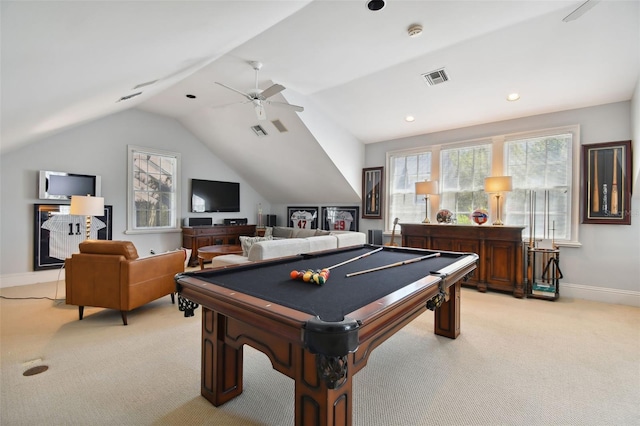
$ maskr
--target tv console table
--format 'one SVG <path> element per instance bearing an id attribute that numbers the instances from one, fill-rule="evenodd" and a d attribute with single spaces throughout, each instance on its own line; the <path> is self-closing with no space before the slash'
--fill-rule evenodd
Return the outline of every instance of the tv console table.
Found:
<path id="1" fill-rule="evenodd" d="M 215 225 L 213 226 L 196 226 L 192 227 L 184 226 L 182 228 L 183 241 L 182 246 L 185 248 L 192 249 L 189 265 L 194 266 L 198 265 L 198 249 L 201 247 L 216 245 L 240 245 L 239 236 L 256 236 L 256 225 Z"/>
<path id="2" fill-rule="evenodd" d="M 522 234 L 523 227 L 482 225 L 418 224 L 401 223 L 402 245 L 408 247 L 461 252 L 473 252 L 479 255 L 478 266 L 469 280 L 461 284 L 477 287 L 478 291 L 485 292 L 489 289 L 508 292 L 512 293 L 514 297 L 521 298 L 525 295 L 523 283 L 523 257 Z"/>

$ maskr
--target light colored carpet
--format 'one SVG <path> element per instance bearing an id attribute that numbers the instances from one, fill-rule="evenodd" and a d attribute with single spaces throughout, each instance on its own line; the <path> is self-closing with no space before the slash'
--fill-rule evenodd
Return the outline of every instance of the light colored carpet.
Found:
<path id="1" fill-rule="evenodd" d="M 362 425 L 640 425 L 640 308 L 561 298 L 556 302 L 514 298 L 509 295 L 462 289 L 462 333 L 456 341 L 433 335 L 433 313 L 422 315 L 373 352 L 367 366 L 354 377 L 354 424 Z M 200 308 L 193 318 L 184 318 L 167 297 L 129 313 L 129 326 L 122 326 L 119 312 L 86 307 L 84 321 L 77 321 L 77 308 L 48 300 L 0 300 L 1 388 L 0 425 L 293 425 L 293 381 L 272 369 L 268 357 L 246 346 L 245 352 L 244 394 L 217 409 L 200 396 Z M 4 297 L 55 296 L 55 282 L 0 290 Z M 28 367 L 41 364 L 50 366 L 47 372 L 28 377 L 21 375 Z"/>

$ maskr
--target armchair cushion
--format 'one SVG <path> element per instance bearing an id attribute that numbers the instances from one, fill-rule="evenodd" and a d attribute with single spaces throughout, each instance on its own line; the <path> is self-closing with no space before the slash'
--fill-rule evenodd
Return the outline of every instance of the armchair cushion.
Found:
<path id="1" fill-rule="evenodd" d="M 80 253 L 114 255 L 122 255 L 128 260 L 134 260 L 139 257 L 136 249 L 132 242 L 128 241 L 95 240 L 87 240 L 79 244 Z"/>

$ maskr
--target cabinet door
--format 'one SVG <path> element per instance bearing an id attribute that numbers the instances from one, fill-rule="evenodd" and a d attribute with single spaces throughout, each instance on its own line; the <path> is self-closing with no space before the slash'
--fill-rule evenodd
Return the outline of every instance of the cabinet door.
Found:
<path id="1" fill-rule="evenodd" d="M 427 248 L 427 241 L 426 237 L 425 237 L 406 235 L 407 236 L 403 236 L 403 245 L 406 247 L 426 249 Z"/>
<path id="2" fill-rule="evenodd" d="M 453 251 L 462 252 L 468 252 L 477 254 L 482 260 L 483 253 L 482 253 L 480 244 L 481 244 L 480 240 L 475 240 L 462 239 L 458 240 L 453 240 Z M 481 268 L 484 268 L 483 261 L 479 260 L 477 267 L 463 284 L 475 285 L 479 280 Z"/>
<path id="3" fill-rule="evenodd" d="M 486 243 L 487 260 L 486 264 L 487 270 L 487 282 L 491 288 L 507 291 L 513 291 L 516 280 L 516 248 L 512 242 L 488 241 Z"/>
<path id="4" fill-rule="evenodd" d="M 456 251 L 456 247 L 457 241 L 451 238 L 440 238 L 432 237 L 431 241 L 431 245 L 430 249 L 436 250 L 451 251 Z"/>

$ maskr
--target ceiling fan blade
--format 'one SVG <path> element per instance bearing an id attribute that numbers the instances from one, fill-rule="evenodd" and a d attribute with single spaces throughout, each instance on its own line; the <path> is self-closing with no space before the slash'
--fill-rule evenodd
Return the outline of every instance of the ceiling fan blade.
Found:
<path id="1" fill-rule="evenodd" d="M 230 107 L 236 105 L 245 104 L 249 102 L 250 101 L 242 101 L 238 102 L 234 102 L 210 107 L 212 109 L 222 109 Z"/>
<path id="2" fill-rule="evenodd" d="M 282 107 L 286 108 L 291 109 L 298 112 L 303 112 L 304 108 L 300 106 L 295 105 L 282 102 L 270 101 L 265 101 L 269 104 L 278 107 Z"/>
<path id="3" fill-rule="evenodd" d="M 285 89 L 285 87 L 279 84 L 274 84 L 263 91 L 262 91 L 260 95 L 261 95 L 262 99 L 266 99 L 278 93 L 279 93 Z"/>
<path id="4" fill-rule="evenodd" d="M 250 95 L 246 93 L 231 87 L 219 82 L 214 82 L 217 84 L 225 88 L 235 92 L 241 95 L 250 100 L 254 99 L 250 96 Z"/>
<path id="5" fill-rule="evenodd" d="M 598 3 L 601 0 L 587 0 L 562 20 L 564 22 L 569 22 L 577 19 L 581 17 L 585 13 Z"/>

